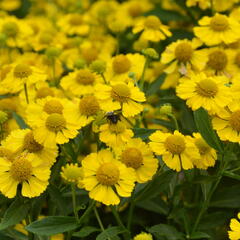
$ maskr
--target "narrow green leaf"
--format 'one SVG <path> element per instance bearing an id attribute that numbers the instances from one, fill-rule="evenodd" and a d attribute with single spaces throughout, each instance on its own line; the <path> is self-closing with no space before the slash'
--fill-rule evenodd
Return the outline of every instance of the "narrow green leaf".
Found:
<path id="1" fill-rule="evenodd" d="M 166 74 L 164 73 L 162 74 L 153 82 L 149 85 L 147 91 L 146 90 L 146 95 L 149 96 L 155 94 L 159 89 L 160 91 L 160 87 L 164 81 L 164 80 L 166 76 Z"/>
<path id="2" fill-rule="evenodd" d="M 240 175 L 233 173 L 229 171 L 224 171 L 223 175 L 230 178 L 237 180 L 240 180 Z"/>
<path id="3" fill-rule="evenodd" d="M 107 240 L 107 239 L 115 237 L 120 234 L 126 231 L 126 230 L 121 227 L 111 227 L 107 229 L 101 233 L 97 236 L 96 240 Z"/>
<path id="4" fill-rule="evenodd" d="M 102 231 L 98 228 L 90 226 L 85 226 L 87 227 L 83 227 L 80 231 L 73 234 L 73 236 L 78 237 L 82 237 L 80 238 L 86 237 L 95 232 L 99 232 Z"/>
<path id="5" fill-rule="evenodd" d="M 25 227 L 27 231 L 40 235 L 46 236 L 50 236 L 68 231 L 74 230 L 75 229 L 79 226 L 76 221 L 74 217 L 56 216 L 50 216 L 43 219 L 33 222 L 29 225 Z"/>
<path id="6" fill-rule="evenodd" d="M 149 228 L 148 227 L 148 231 L 154 235 L 157 239 L 164 239 L 161 237 L 165 237 L 168 240 L 179 240 L 183 239 L 183 234 L 179 232 L 173 227 L 169 225 L 163 224 L 157 224 L 159 225 L 155 225 Z"/>
<path id="7" fill-rule="evenodd" d="M 10 206 L 5 213 L 2 220 L 0 224 L 0 230 L 2 230 L 14 225 L 20 222 L 27 216 L 30 206 L 28 203 L 23 203 L 21 200 L 17 199 L 10 205 Z"/>
<path id="8" fill-rule="evenodd" d="M 190 238 L 191 239 L 204 239 L 202 238 L 207 239 L 211 238 L 212 237 L 207 234 L 202 232 L 196 232 L 192 234 Z"/>
<path id="9" fill-rule="evenodd" d="M 148 138 L 152 133 L 156 131 L 156 129 L 151 129 L 139 128 L 135 128 L 133 129 L 134 133 L 134 137 L 138 138 L 137 137 L 144 139 L 142 140 L 144 140 Z"/>
<path id="10" fill-rule="evenodd" d="M 194 117 L 197 128 L 201 135 L 210 146 L 219 151 L 222 152 L 223 150 L 221 143 L 216 133 L 213 129 L 208 114 L 206 110 L 202 108 L 200 108 L 194 112 Z"/>
<path id="11" fill-rule="evenodd" d="M 30 128 L 28 126 L 22 118 L 22 117 L 17 114 L 18 113 L 12 112 L 12 114 L 13 118 L 14 118 L 21 129 L 23 129 Z"/>

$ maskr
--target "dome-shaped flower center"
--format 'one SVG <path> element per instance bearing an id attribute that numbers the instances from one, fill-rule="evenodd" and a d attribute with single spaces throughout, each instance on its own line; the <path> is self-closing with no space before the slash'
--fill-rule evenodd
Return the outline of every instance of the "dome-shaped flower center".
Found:
<path id="1" fill-rule="evenodd" d="M 31 153 L 33 153 L 41 151 L 43 148 L 43 146 L 37 142 L 36 141 L 34 138 L 32 131 L 30 132 L 25 135 L 23 145 L 24 145 L 24 149 L 28 150 Z"/>
<path id="2" fill-rule="evenodd" d="M 161 27 L 161 22 L 158 17 L 154 16 L 148 16 L 145 20 L 144 24 L 146 28 L 157 29 L 159 29 L 160 25 Z"/>
<path id="3" fill-rule="evenodd" d="M 48 96 L 52 96 L 53 98 L 54 94 L 54 93 L 52 89 L 48 87 L 42 87 L 38 89 L 36 94 L 36 98 L 44 98 Z"/>
<path id="4" fill-rule="evenodd" d="M 47 128 L 51 131 L 56 132 L 63 130 L 66 126 L 66 121 L 65 119 L 62 115 L 57 113 L 52 113 L 54 114 L 49 115 L 47 119 L 46 118 L 46 123 L 45 123 Z"/>
<path id="5" fill-rule="evenodd" d="M 117 134 L 122 133 L 125 131 L 126 127 L 122 122 L 117 122 L 117 124 L 110 124 L 109 126 L 109 130 L 113 133 Z"/>
<path id="6" fill-rule="evenodd" d="M 111 186 L 117 183 L 119 179 L 120 173 L 118 167 L 114 164 L 109 162 L 107 163 L 103 163 L 98 169 L 96 173 L 96 177 L 99 182 L 104 185 Z"/>
<path id="7" fill-rule="evenodd" d="M 227 56 L 225 52 L 221 50 L 217 50 L 215 51 L 210 54 L 209 55 L 208 59 L 208 63 L 207 65 L 211 68 L 217 71 L 223 71 L 226 66 L 228 62 L 228 60 Z"/>
<path id="8" fill-rule="evenodd" d="M 74 26 L 77 26 L 82 24 L 83 23 L 83 19 L 81 15 L 75 14 L 76 15 L 72 15 L 69 20 L 69 23 Z"/>
<path id="9" fill-rule="evenodd" d="M 121 102 L 126 102 L 129 97 L 130 97 L 131 93 L 129 88 L 126 84 L 120 83 L 118 84 L 117 84 L 113 86 L 112 87 L 111 95 L 114 100 Z"/>
<path id="10" fill-rule="evenodd" d="M 183 138 L 184 137 L 173 135 L 170 136 L 166 138 L 168 139 L 166 139 L 164 144 L 166 149 L 173 154 L 181 154 L 185 149 L 185 142 Z"/>
<path id="11" fill-rule="evenodd" d="M 201 95 L 201 96 L 210 98 L 216 96 L 216 95 L 218 91 L 218 87 L 217 85 L 213 80 L 209 79 L 204 79 L 197 83 L 195 90 L 196 90 L 197 94 Z"/>
<path id="12" fill-rule="evenodd" d="M 11 160 L 13 155 L 13 152 L 10 150 L 2 146 L 0 146 L 0 157 L 5 157 L 9 160 Z"/>
<path id="13" fill-rule="evenodd" d="M 22 157 L 21 158 L 14 160 L 10 169 L 10 173 L 15 180 L 19 182 L 21 182 L 29 180 L 32 175 L 32 164 L 26 159 Z"/>
<path id="14" fill-rule="evenodd" d="M 240 69 L 240 52 L 238 52 L 235 57 L 235 63 Z"/>
<path id="15" fill-rule="evenodd" d="M 131 167 L 135 169 L 137 169 L 142 166 L 143 161 L 143 157 L 141 151 L 136 148 L 128 148 L 124 151 L 123 152 L 121 157 L 121 161 L 128 167 Z"/>
<path id="16" fill-rule="evenodd" d="M 50 44 L 51 43 L 53 39 L 53 35 L 49 33 L 45 33 L 47 32 L 43 33 L 42 33 L 39 38 L 39 42 L 42 44 Z"/>
<path id="17" fill-rule="evenodd" d="M 205 154 L 209 153 L 209 152 L 211 149 L 207 143 L 202 139 L 196 139 L 195 142 L 195 144 L 199 151 L 200 155 L 205 155 Z"/>
<path id="18" fill-rule="evenodd" d="M 18 25 L 14 22 L 8 22 L 4 24 L 3 24 L 2 28 L 2 32 L 6 34 L 9 37 L 16 37 L 19 31 L 19 29 Z"/>
<path id="19" fill-rule="evenodd" d="M 97 97 L 91 96 L 86 96 L 82 98 L 79 105 L 80 113 L 86 116 L 91 116 L 96 114 L 100 109 L 99 103 L 98 102 L 96 98 Z"/>
<path id="20" fill-rule="evenodd" d="M 44 106 L 43 109 L 46 113 L 50 114 L 55 113 L 62 114 L 63 108 L 63 106 L 60 101 L 53 99 L 48 101 L 47 101 Z"/>
<path id="21" fill-rule="evenodd" d="M 82 169 L 76 164 L 71 164 L 69 165 L 68 165 L 62 168 L 62 173 L 60 174 L 64 177 L 63 178 L 70 182 L 75 182 L 79 180 L 81 177 L 82 179 L 83 174 Z"/>
<path id="22" fill-rule="evenodd" d="M 86 69 L 82 69 L 80 70 L 79 70 L 76 76 L 76 80 L 79 84 L 86 85 L 90 85 L 94 83 L 95 79 L 94 75 L 92 74 L 94 73 L 89 72 L 91 71 Z"/>
<path id="23" fill-rule="evenodd" d="M 219 32 L 227 30 L 229 26 L 229 23 L 227 17 L 223 15 L 216 15 L 211 19 L 210 24 L 211 29 L 215 31 L 219 31 Z"/>
<path id="24" fill-rule="evenodd" d="M 90 47 L 92 48 L 87 48 L 82 50 L 82 56 L 83 58 L 88 64 L 94 61 L 98 58 L 99 53 L 97 49 L 94 47 Z"/>
<path id="25" fill-rule="evenodd" d="M 14 76 L 17 78 L 25 78 L 29 77 L 32 73 L 32 71 L 30 67 L 26 64 L 19 64 L 15 66 L 14 71 Z"/>
<path id="26" fill-rule="evenodd" d="M 129 15 L 132 17 L 136 17 L 141 15 L 143 11 L 142 7 L 139 3 L 135 2 L 137 3 L 133 3 L 129 6 L 128 11 Z"/>
<path id="27" fill-rule="evenodd" d="M 231 126 L 235 131 L 240 132 L 240 110 L 237 111 L 232 113 L 230 118 L 229 122 Z"/>
<path id="28" fill-rule="evenodd" d="M 115 73 L 120 74 L 125 73 L 129 71 L 131 67 L 131 63 L 129 59 L 128 60 L 127 56 L 121 54 L 121 55 L 116 56 L 113 61 L 112 63 L 112 67 Z"/>
<path id="29" fill-rule="evenodd" d="M 191 60 L 193 54 L 193 50 L 191 44 L 187 42 L 184 42 L 180 43 L 176 46 L 175 51 L 175 56 L 177 59 L 178 60 L 185 63 L 186 62 Z"/>

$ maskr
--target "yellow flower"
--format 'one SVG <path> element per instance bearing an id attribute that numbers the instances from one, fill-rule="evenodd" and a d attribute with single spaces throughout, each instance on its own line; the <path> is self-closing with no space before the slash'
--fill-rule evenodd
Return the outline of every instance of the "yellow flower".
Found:
<path id="1" fill-rule="evenodd" d="M 116 148 L 120 148 L 118 147 L 121 146 L 126 142 L 130 140 L 133 136 L 134 135 L 131 129 L 128 129 L 126 125 L 122 121 L 118 121 L 116 124 L 114 123 L 109 122 L 109 123 L 102 125 L 101 125 L 99 129 L 100 131 L 99 137 L 101 141 L 107 144 L 108 146 Z"/>
<path id="2" fill-rule="evenodd" d="M 201 70 L 205 67 L 207 61 L 207 57 L 204 51 L 202 50 L 197 50 L 202 44 L 202 42 L 195 38 L 191 41 L 186 39 L 182 40 L 178 40 L 175 42 L 170 44 L 165 50 L 162 54 L 161 59 L 161 63 L 169 65 L 165 69 L 164 71 L 169 74 L 175 72 L 176 70 L 180 72 L 184 75 L 187 74 L 187 71 L 192 70 L 200 71 Z"/>
<path id="3" fill-rule="evenodd" d="M 55 113 L 47 114 L 46 112 L 42 112 L 42 113 L 38 118 L 31 122 L 29 122 L 31 127 L 33 128 L 34 139 L 35 138 L 37 142 L 45 146 L 52 146 L 56 144 L 63 144 L 76 137 L 78 133 L 78 129 L 80 129 L 80 123 L 76 123 L 72 117 L 65 114 Z"/>
<path id="4" fill-rule="evenodd" d="M 231 231 L 228 231 L 229 239 L 232 240 L 239 240 L 240 238 L 240 224 L 239 220 L 236 219 L 231 219 L 230 226 Z M 240 218 L 240 213 L 238 213 L 238 219 Z"/>
<path id="5" fill-rule="evenodd" d="M 194 143 L 196 146 L 198 150 L 201 158 L 193 162 L 196 167 L 200 169 L 206 169 L 215 165 L 215 161 L 217 160 L 217 155 L 215 149 L 211 148 L 205 141 L 201 136 L 199 133 L 193 133 L 194 139 Z"/>
<path id="6" fill-rule="evenodd" d="M 133 138 L 128 141 L 122 146 L 120 146 L 121 150 L 119 154 L 116 155 L 118 155 L 118 159 L 126 165 L 126 166 L 134 169 L 136 173 L 137 182 L 142 183 L 146 182 L 152 179 L 153 175 L 155 174 L 158 167 L 158 160 L 154 157 L 152 152 L 147 144 L 143 142 L 140 138 Z"/>
<path id="7" fill-rule="evenodd" d="M 86 23 L 86 16 L 76 13 L 71 13 L 73 14 L 68 14 L 61 16 L 59 22 L 58 20 L 57 24 L 62 31 L 66 34 L 71 35 L 77 34 L 78 35 L 85 36 L 89 33 L 90 27 L 88 23 Z"/>
<path id="8" fill-rule="evenodd" d="M 89 193 L 89 197 L 93 199 L 106 205 L 115 205 L 119 204 L 120 200 L 119 196 L 125 197 L 129 197 L 134 187 L 135 178 L 135 174 L 133 169 L 127 167 L 122 163 L 113 158 L 113 154 L 108 150 L 102 150 L 97 153 L 92 153 L 83 159 L 82 162 L 84 177 L 83 181 L 84 187 Z"/>
<path id="9" fill-rule="evenodd" d="M 133 240 L 153 240 L 153 238 L 151 234 L 149 233 L 147 233 L 143 232 L 139 234 L 134 237 Z"/>
<path id="10" fill-rule="evenodd" d="M 128 117 L 134 116 L 140 113 L 143 109 L 143 106 L 138 102 L 144 102 L 145 98 L 144 93 L 140 91 L 138 87 L 134 86 L 134 84 L 130 82 L 128 84 L 124 83 L 117 83 L 110 85 L 112 86 L 106 85 L 96 85 L 96 91 L 95 95 L 99 101 L 100 106 L 104 111 L 109 112 L 116 110 L 122 109 L 122 112 L 123 116 Z"/>
<path id="11" fill-rule="evenodd" d="M 170 31 L 169 30 L 168 26 L 164 25 L 157 16 L 152 15 L 142 18 L 140 18 L 139 21 L 138 20 L 133 28 L 133 33 L 137 33 L 142 32 L 141 37 L 142 39 L 147 40 L 154 42 L 158 42 L 167 38 L 168 37 L 169 37 L 172 35 Z"/>
<path id="12" fill-rule="evenodd" d="M 124 55 L 122 54 L 115 56 L 108 61 L 106 73 L 105 72 L 106 79 L 108 79 L 112 82 L 121 82 L 130 80 L 128 77 L 129 73 L 134 73 L 137 81 L 138 80 L 139 80 L 142 74 L 143 69 L 145 61 L 145 60 L 144 56 L 137 53 L 135 54 L 128 54 Z"/>
<path id="13" fill-rule="evenodd" d="M 76 96 L 80 96 L 93 93 L 94 92 L 94 88 L 97 83 L 99 83 L 103 82 L 102 78 L 98 75 L 97 74 L 92 72 L 88 69 L 81 69 L 70 73 L 66 76 L 61 79 L 61 85 L 64 90 L 69 91 L 75 95 Z"/>
<path id="14" fill-rule="evenodd" d="M 210 7 L 211 7 L 211 3 L 210 0 L 187 0 L 186 5 L 189 7 L 195 6 L 197 5 L 202 9 L 204 10 Z"/>
<path id="15" fill-rule="evenodd" d="M 30 64 L 20 63 L 16 63 L 12 65 L 11 69 L 7 74 L 5 79 L 4 80 L 4 85 L 8 87 L 8 88 L 11 93 L 15 93 L 20 91 L 24 89 L 24 84 L 27 84 L 27 88 L 28 87 L 37 83 L 45 81 L 47 79 L 47 75 L 41 70 L 34 66 L 28 65 Z"/>
<path id="16" fill-rule="evenodd" d="M 61 168 L 61 177 L 65 180 L 70 183 L 78 183 L 83 177 L 83 172 L 82 168 L 77 165 L 79 164 L 73 164 L 71 163 L 66 165 Z"/>
<path id="17" fill-rule="evenodd" d="M 239 100 L 232 103 L 228 104 L 227 108 L 218 113 L 217 115 L 213 117 L 212 121 L 213 127 L 217 132 L 221 140 L 225 141 L 227 140 L 231 142 L 239 142 L 240 144 L 240 107 Z"/>
<path id="18" fill-rule="evenodd" d="M 4 33 L 7 37 L 7 46 L 12 47 L 23 47 L 26 45 L 27 39 L 29 39 L 33 33 L 33 32 L 30 26 L 23 20 L 17 19 L 16 17 L 12 16 L 8 16 L 4 18 L 0 18 L 0 32 Z"/>
<path id="19" fill-rule="evenodd" d="M 8 1 L 10 0 L 3 0 L 2 2 L 1 0 L 0 7 L 3 10 L 9 11 L 13 11 L 17 9 L 21 6 L 21 0 L 14 0 Z"/>
<path id="20" fill-rule="evenodd" d="M 9 198 L 15 197 L 17 192 L 17 188 L 20 183 L 22 187 L 21 193 L 24 197 L 28 197 L 30 198 L 38 196 L 45 191 L 48 184 L 48 180 L 50 176 L 50 171 L 48 166 L 42 164 L 42 161 L 33 154 L 29 153 L 28 154 L 24 153 L 15 157 L 15 159 L 0 158 L 0 190 L 2 194 Z"/>
<path id="21" fill-rule="evenodd" d="M 228 83 L 228 79 L 226 77 L 222 76 L 207 77 L 203 72 L 199 74 L 191 74 L 190 78 L 186 78 L 180 82 L 176 90 L 178 96 L 186 101 L 187 105 L 193 109 L 194 111 L 201 107 L 205 108 L 206 110 L 211 111 L 215 113 L 219 111 L 223 107 L 225 106 L 231 101 L 230 88 L 225 86 L 224 84 Z"/>
<path id="22" fill-rule="evenodd" d="M 11 132 L 10 134 L 2 144 L 2 146 L 14 152 L 21 152 L 25 151 L 26 152 L 31 153 L 36 157 L 43 161 L 43 164 L 50 166 L 55 162 L 58 154 L 58 150 L 56 145 L 48 146 L 44 146 L 40 144 L 35 140 L 33 135 L 33 131 L 29 129 L 19 129 Z"/>
<path id="23" fill-rule="evenodd" d="M 216 13 L 213 17 L 204 16 L 200 21 L 199 19 L 199 27 L 194 27 L 194 31 L 195 35 L 199 38 L 205 43 L 210 46 L 215 45 L 222 43 L 224 43 L 228 44 L 234 42 L 239 39 L 240 30 L 240 26 L 239 23 L 232 18 L 225 15 L 220 14 Z"/>
<path id="24" fill-rule="evenodd" d="M 160 131 L 156 131 L 156 132 L 152 134 L 149 138 L 151 141 L 149 144 L 151 148 L 157 155 L 161 155 L 164 162 L 168 167 L 179 172 L 183 169 L 188 170 L 186 169 L 191 169 L 194 167 L 193 162 L 200 158 L 198 150 L 194 144 L 191 137 L 185 136 L 175 130 L 173 134 L 169 133 L 164 133 Z"/>

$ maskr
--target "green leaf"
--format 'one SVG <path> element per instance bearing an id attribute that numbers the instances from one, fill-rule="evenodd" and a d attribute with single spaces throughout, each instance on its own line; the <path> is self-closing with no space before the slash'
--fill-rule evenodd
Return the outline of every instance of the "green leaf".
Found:
<path id="1" fill-rule="evenodd" d="M 229 171 L 224 171 L 223 176 L 225 176 L 236 180 L 240 180 L 240 175 L 233 173 Z"/>
<path id="2" fill-rule="evenodd" d="M 23 129 L 30 128 L 28 126 L 22 118 L 22 117 L 17 114 L 18 113 L 12 112 L 12 114 L 13 118 L 14 118 L 21 129 Z"/>
<path id="3" fill-rule="evenodd" d="M 73 236 L 78 237 L 82 237 L 80 238 L 86 237 L 95 232 L 99 232 L 102 231 L 98 228 L 90 226 L 85 226 L 87 227 L 83 227 L 80 231 L 73 234 Z"/>
<path id="4" fill-rule="evenodd" d="M 183 239 L 183 237 L 182 233 L 178 232 L 175 228 L 169 225 L 163 224 L 157 224 L 159 225 L 155 225 L 149 228 L 148 231 L 154 235 L 157 239 L 162 240 L 163 238 L 161 237 L 166 237 L 167 240 L 178 240 Z"/>
<path id="5" fill-rule="evenodd" d="M 20 199 L 16 199 L 10 206 L 6 211 L 0 224 L 0 230 L 2 230 L 14 225 L 21 222 L 27 215 L 30 207 L 31 206 L 27 203 L 23 203 Z"/>
<path id="6" fill-rule="evenodd" d="M 149 96 L 155 94 L 160 88 L 160 87 L 164 81 L 164 80 L 166 76 L 166 74 L 164 73 L 162 74 L 153 82 L 149 85 L 147 90 L 146 92 L 146 96 Z"/>
<path id="7" fill-rule="evenodd" d="M 154 119 L 150 121 L 153 123 L 158 124 L 167 128 L 170 130 L 173 130 L 171 131 L 175 130 L 175 127 L 173 123 L 172 122 L 160 119 Z"/>
<path id="8" fill-rule="evenodd" d="M 134 137 L 138 138 L 137 137 L 144 139 L 143 140 L 147 139 L 150 135 L 156 131 L 156 129 L 152 129 L 138 128 L 134 128 L 133 130 L 134 134 Z"/>
<path id="9" fill-rule="evenodd" d="M 207 111 L 202 108 L 200 108 L 194 112 L 194 117 L 197 128 L 201 135 L 210 146 L 219 151 L 222 152 L 223 150 L 221 143 L 216 133 L 213 129 L 208 115 Z"/>
<path id="10" fill-rule="evenodd" d="M 25 227 L 27 231 L 40 235 L 46 236 L 50 236 L 68 231 L 74 230 L 75 229 L 79 226 L 76 221 L 74 217 L 56 216 L 50 216 L 43 219 L 33 222 L 29 225 Z"/>
<path id="11" fill-rule="evenodd" d="M 0 232 L 0 239 L 3 240 L 14 240 L 14 239 L 10 237 L 5 235 L 5 234 Z"/>
<path id="12" fill-rule="evenodd" d="M 111 227 L 107 229 L 101 233 L 97 236 L 96 240 L 107 240 L 107 239 L 115 237 L 120 234 L 124 232 L 126 232 L 126 230 L 121 227 Z"/>
<path id="13" fill-rule="evenodd" d="M 203 239 L 201 238 L 208 239 L 212 237 L 207 234 L 202 232 L 196 232 L 192 234 L 190 238 L 191 239 Z"/>

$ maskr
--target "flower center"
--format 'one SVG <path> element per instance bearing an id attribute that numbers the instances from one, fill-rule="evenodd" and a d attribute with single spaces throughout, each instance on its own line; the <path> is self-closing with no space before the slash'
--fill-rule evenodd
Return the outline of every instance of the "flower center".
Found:
<path id="1" fill-rule="evenodd" d="M 69 23 L 74 26 L 76 26 L 81 25 L 83 21 L 82 16 L 81 16 L 77 14 L 74 15 L 73 14 L 69 20 Z"/>
<path id="2" fill-rule="evenodd" d="M 37 142 L 36 141 L 34 138 L 33 134 L 34 133 L 30 132 L 26 134 L 24 138 L 24 144 L 23 142 L 24 148 L 24 149 L 28 150 L 31 153 L 38 152 L 42 150 L 43 148 L 43 146 Z"/>
<path id="3" fill-rule="evenodd" d="M 30 162 L 26 159 L 22 157 L 21 158 L 14 160 L 10 169 L 10 172 L 12 176 L 16 181 L 21 182 L 29 180 L 32 175 L 32 166 Z"/>
<path id="4" fill-rule="evenodd" d="M 232 113 L 231 118 L 230 116 L 230 120 L 229 122 L 231 126 L 235 131 L 240 132 L 240 110 L 237 111 Z"/>
<path id="5" fill-rule="evenodd" d="M 142 9 L 142 8 L 139 3 L 132 3 L 128 9 L 128 12 L 131 17 L 136 17 L 141 15 L 143 10 Z"/>
<path id="6" fill-rule="evenodd" d="M 11 160 L 12 156 L 13 156 L 13 152 L 11 150 L 7 149 L 4 147 L 0 146 L 0 157 L 5 157 L 9 160 Z"/>
<path id="7" fill-rule="evenodd" d="M 141 151 L 140 151 L 136 148 L 128 148 L 122 153 L 121 160 L 127 167 L 131 167 L 135 169 L 137 169 L 142 166 L 143 161 L 143 157 Z"/>
<path id="8" fill-rule="evenodd" d="M 208 66 L 217 71 L 219 71 L 223 70 L 226 66 L 228 62 L 228 60 L 227 56 L 225 52 L 221 50 L 217 50 L 213 52 L 209 55 L 208 60 Z"/>
<path id="9" fill-rule="evenodd" d="M 32 71 L 30 67 L 28 65 L 24 64 L 19 64 L 15 66 L 14 71 L 14 76 L 17 78 L 25 78 L 29 77 L 32 73 Z"/>
<path id="10" fill-rule="evenodd" d="M 82 56 L 84 59 L 88 64 L 97 59 L 98 57 L 99 52 L 98 51 L 96 48 L 92 47 L 91 48 L 87 48 L 83 50 L 82 51 Z"/>
<path id="11" fill-rule="evenodd" d="M 157 29 L 161 26 L 161 22 L 158 17 L 154 16 L 148 16 L 145 20 L 144 24 L 146 28 Z"/>
<path id="12" fill-rule="evenodd" d="M 219 31 L 219 32 L 227 30 L 229 26 L 228 20 L 226 16 L 222 15 L 215 15 L 211 20 L 210 25 L 211 29 L 215 31 Z"/>
<path id="13" fill-rule="evenodd" d="M 129 71 L 131 67 L 131 63 L 130 61 L 126 56 L 121 54 L 121 55 L 116 56 L 113 61 L 112 64 L 113 69 L 115 73 L 120 74 L 124 73 Z"/>
<path id="14" fill-rule="evenodd" d="M 62 174 L 61 174 L 67 181 L 71 182 L 75 182 L 79 180 L 79 179 L 83 177 L 83 173 L 80 167 L 79 168 L 77 164 L 72 164 L 68 165 L 64 166 L 66 167 L 62 167 Z"/>
<path id="15" fill-rule="evenodd" d="M 95 79 L 94 75 L 88 70 L 86 69 L 83 69 L 79 70 L 79 71 L 76 76 L 76 80 L 79 84 L 86 85 L 90 85 L 94 83 Z"/>
<path id="16" fill-rule="evenodd" d="M 126 84 L 120 83 L 118 84 L 117 84 L 113 86 L 112 87 L 111 95 L 114 100 L 121 102 L 126 102 L 129 97 L 130 97 L 131 93 L 129 88 Z"/>
<path id="17" fill-rule="evenodd" d="M 198 94 L 204 97 L 206 97 L 210 98 L 216 96 L 216 95 L 218 91 L 218 87 L 216 83 L 210 79 L 204 79 L 197 83 L 196 87 L 195 89 Z"/>
<path id="18" fill-rule="evenodd" d="M 196 139 L 195 141 L 195 145 L 196 145 L 199 151 L 200 155 L 204 155 L 208 153 L 211 149 L 206 143 L 204 140 L 200 139 Z"/>
<path id="19" fill-rule="evenodd" d="M 50 114 L 46 120 L 46 126 L 50 131 L 57 132 L 63 130 L 66 126 L 66 121 L 64 117 L 60 114 L 56 113 L 52 113 L 51 116 Z"/>
<path id="20" fill-rule="evenodd" d="M 173 135 L 170 136 L 166 138 L 168 139 L 166 139 L 164 144 L 167 150 L 173 154 L 181 154 L 185 149 L 185 142 L 183 138 L 184 137 Z"/>
<path id="21" fill-rule="evenodd" d="M 235 58 L 235 63 L 240 69 L 240 52 L 238 53 L 237 54 Z"/>
<path id="22" fill-rule="evenodd" d="M 110 124 L 109 126 L 109 130 L 113 133 L 117 134 L 122 133 L 124 132 L 126 128 L 124 124 L 121 122 L 117 122 L 117 124 Z"/>
<path id="23" fill-rule="evenodd" d="M 180 43 L 176 46 L 175 51 L 175 55 L 177 59 L 178 60 L 182 62 L 185 62 L 190 61 L 191 58 L 193 54 L 193 50 L 191 44 L 187 42 L 182 42 L 184 43 Z"/>
<path id="24" fill-rule="evenodd" d="M 43 87 L 39 89 L 38 90 L 36 94 L 36 98 L 44 98 L 48 96 L 54 96 L 54 93 L 52 89 L 48 87 Z"/>
<path id="25" fill-rule="evenodd" d="M 5 23 L 2 27 L 2 29 L 3 33 L 4 33 L 9 37 L 16 37 L 19 31 L 19 28 L 17 24 L 13 22 L 9 22 Z"/>
<path id="26" fill-rule="evenodd" d="M 44 106 L 43 109 L 46 113 L 50 114 L 55 113 L 62 114 L 63 109 L 63 105 L 57 100 L 53 99 L 48 101 L 47 101 Z"/>
<path id="27" fill-rule="evenodd" d="M 107 163 L 103 163 L 98 169 L 96 175 L 97 180 L 102 184 L 104 185 L 111 186 L 117 183 L 119 179 L 120 173 L 118 167 L 114 164 L 109 162 Z"/>
<path id="28" fill-rule="evenodd" d="M 53 39 L 53 36 L 51 34 L 47 33 L 42 33 L 39 38 L 39 42 L 42 44 L 50 44 Z"/>
<path id="29" fill-rule="evenodd" d="M 91 96 L 86 96 L 82 98 L 79 105 L 80 113 L 86 116 L 91 116 L 96 114 L 100 109 L 99 103 L 98 102 L 96 98 L 97 97 Z"/>

